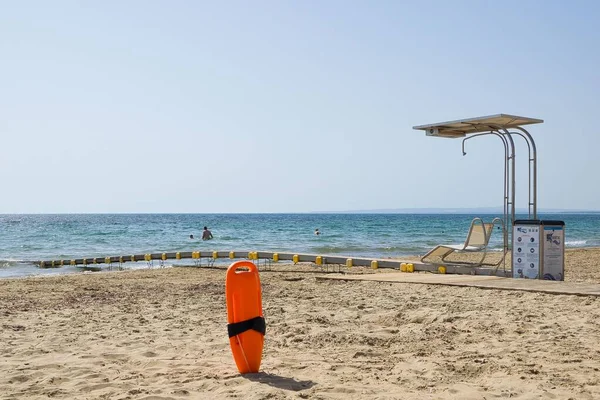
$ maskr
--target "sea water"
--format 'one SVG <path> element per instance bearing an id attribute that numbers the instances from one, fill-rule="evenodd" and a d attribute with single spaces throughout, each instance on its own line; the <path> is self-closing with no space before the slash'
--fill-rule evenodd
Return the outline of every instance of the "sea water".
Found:
<path id="1" fill-rule="evenodd" d="M 39 269 L 32 262 L 39 260 L 86 258 L 169 252 L 202 251 L 272 251 L 361 257 L 398 258 L 423 254 L 437 244 L 456 244 L 464 242 L 470 223 L 476 215 L 464 214 L 59 214 L 55 215 L 0 215 L 0 277 L 7 277 L 75 272 L 80 270 L 70 266 L 54 269 Z M 563 220 L 566 224 L 566 247 L 600 247 L 600 213 L 576 214 L 540 214 L 539 219 Z M 503 247 L 501 230 L 495 230 L 490 241 L 492 250 L 499 250 Z M 200 240 L 204 225 L 212 231 L 214 239 L 207 241 Z M 127 264 L 127 268 L 146 267 L 145 262 Z M 486 221 L 491 221 L 494 215 L 478 215 Z M 322 235 L 313 234 L 318 227 Z"/>

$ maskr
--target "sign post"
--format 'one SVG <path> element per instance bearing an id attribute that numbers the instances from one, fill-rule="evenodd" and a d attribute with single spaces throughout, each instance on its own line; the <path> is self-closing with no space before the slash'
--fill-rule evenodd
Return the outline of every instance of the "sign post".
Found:
<path id="1" fill-rule="evenodd" d="M 512 261 L 512 273 L 514 278 L 539 279 L 541 270 L 540 244 L 541 220 L 515 220 L 513 226 Z"/>
<path id="2" fill-rule="evenodd" d="M 541 279 L 549 280 L 564 281 L 564 255 L 565 227 L 564 221 L 544 220 L 540 222 L 543 229 L 542 238 L 542 260 Z"/>

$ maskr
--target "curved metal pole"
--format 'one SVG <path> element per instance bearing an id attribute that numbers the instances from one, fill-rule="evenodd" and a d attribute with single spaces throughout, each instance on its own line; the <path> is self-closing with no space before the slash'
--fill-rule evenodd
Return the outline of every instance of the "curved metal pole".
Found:
<path id="1" fill-rule="evenodd" d="M 492 131 L 488 132 L 476 134 L 467 137 L 462 140 L 462 148 L 463 156 L 466 155 L 465 146 L 465 142 L 470 139 L 481 136 L 494 135 L 500 138 L 503 143 L 505 152 L 504 167 L 504 190 L 503 213 L 503 246 L 504 254 L 503 261 L 505 260 L 505 256 L 508 250 L 508 238 L 506 226 L 508 225 L 508 194 L 509 190 L 508 179 L 508 160 L 510 159 L 509 154 L 509 143 L 506 136 L 496 131 Z"/>
<path id="2" fill-rule="evenodd" d="M 532 185 L 532 163 L 531 165 L 532 159 L 531 145 L 527 137 L 523 133 L 519 132 L 512 132 L 508 131 L 507 134 L 510 135 L 518 135 L 524 139 L 528 147 L 528 155 L 529 159 L 528 166 L 528 218 L 531 219 L 532 213 L 532 189 L 531 191 Z M 534 217 L 535 220 L 535 215 Z M 535 214 L 535 210 L 534 213 Z"/>
<path id="3" fill-rule="evenodd" d="M 511 135 L 509 134 L 507 130 L 501 127 L 491 126 L 493 129 L 499 133 L 502 131 L 504 132 L 509 144 L 510 148 L 511 154 L 509 158 L 511 162 L 511 196 L 511 223 L 506 225 L 510 227 L 512 233 L 512 223 L 515 219 L 515 194 L 516 190 L 515 165 L 515 149 L 514 142 Z"/>
<path id="4" fill-rule="evenodd" d="M 519 126 L 518 126 L 513 129 L 517 129 L 523 132 L 529 145 L 530 143 L 533 153 L 533 157 L 530 156 L 530 163 L 533 163 L 533 200 L 531 205 L 533 206 L 533 219 L 537 219 L 537 152 L 535 142 L 529 132 L 525 129 Z"/>
<path id="5" fill-rule="evenodd" d="M 510 159 L 511 179 L 511 199 L 510 204 L 511 212 L 510 223 L 506 223 L 506 229 L 510 231 L 510 240 L 506 240 L 507 246 L 505 251 L 508 251 L 508 243 L 511 243 L 513 240 L 513 235 L 514 235 L 512 226 L 514 222 L 515 218 L 515 205 L 516 189 L 515 166 L 515 147 L 513 139 L 506 129 L 498 126 L 489 126 L 499 133 L 504 132 L 504 136 L 507 140 L 508 144 L 510 147 L 510 156 L 507 158 Z M 508 232 L 505 231 L 505 235 L 508 236 Z"/>

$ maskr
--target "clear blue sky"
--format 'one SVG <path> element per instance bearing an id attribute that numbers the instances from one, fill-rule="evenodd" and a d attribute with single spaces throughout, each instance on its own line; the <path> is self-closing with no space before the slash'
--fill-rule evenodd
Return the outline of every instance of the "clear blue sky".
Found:
<path id="1" fill-rule="evenodd" d="M 469 141 L 467 157 L 461 156 L 460 141 L 426 137 L 411 126 L 503 112 L 545 119 L 545 124 L 530 127 L 539 151 L 539 208 L 600 209 L 600 131 L 600 3 L 592 1 L 397 1 L 351 2 L 345 1 L 251 2 L 147 1 L 47 2 L 14 1 L 0 3 L 0 185 L 0 213 L 139 212 L 290 212 L 393 208 L 502 206 L 503 149 L 496 137 Z M 517 207 L 526 207 L 526 147 L 519 141 Z"/>

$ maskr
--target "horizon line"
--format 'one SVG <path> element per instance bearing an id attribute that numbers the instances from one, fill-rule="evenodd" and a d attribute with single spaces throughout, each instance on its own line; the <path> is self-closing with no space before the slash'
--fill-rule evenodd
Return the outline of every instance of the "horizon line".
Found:
<path id="1" fill-rule="evenodd" d="M 117 215 L 115 214 L 130 215 L 161 214 L 188 214 L 192 215 L 197 214 L 268 214 L 401 214 L 420 213 L 425 214 L 429 213 L 433 214 L 442 213 L 457 213 L 470 214 L 476 212 L 487 214 L 502 212 L 502 209 L 491 207 L 447 207 L 443 208 L 439 207 L 425 207 L 423 208 L 401 208 L 379 209 L 339 210 L 305 211 L 258 212 L 249 211 L 245 212 L 238 211 L 234 212 L 191 212 L 187 211 L 179 212 L 170 211 L 134 212 L 129 211 L 113 212 L 102 212 L 98 211 L 82 212 L 37 212 L 15 213 L 0 213 L 1 216 L 14 215 Z M 546 209 L 538 209 L 536 213 L 600 213 L 600 210 L 588 209 L 572 209 L 548 208 Z M 528 213 L 528 209 L 516 209 L 514 213 L 521 214 Z"/>

